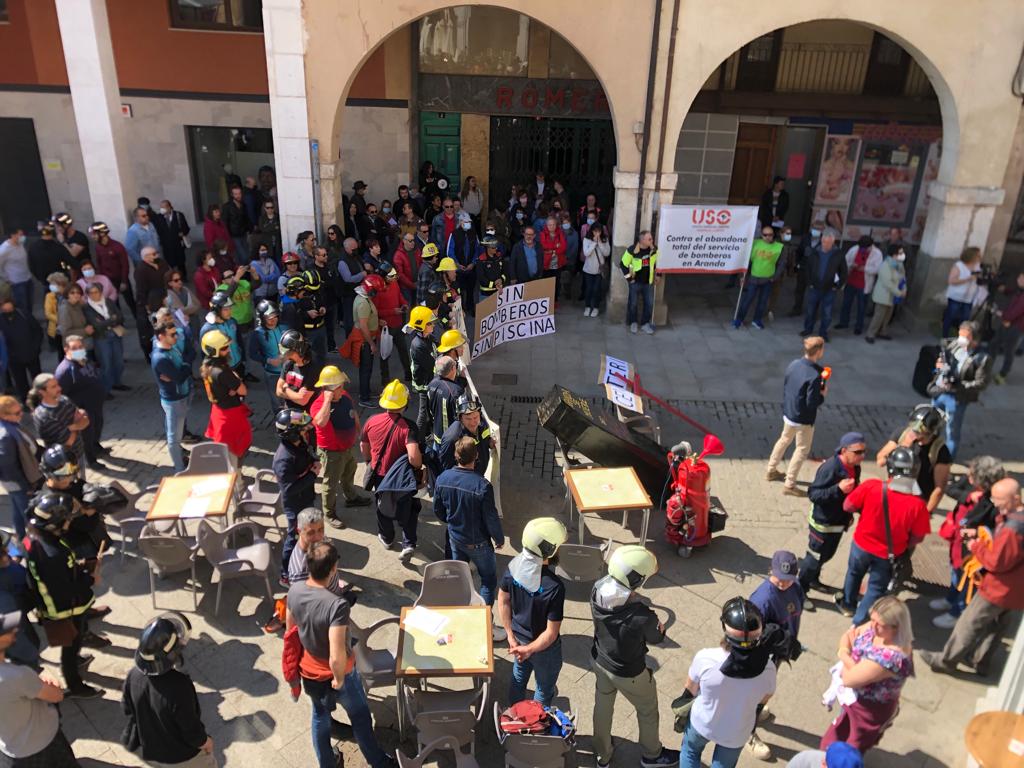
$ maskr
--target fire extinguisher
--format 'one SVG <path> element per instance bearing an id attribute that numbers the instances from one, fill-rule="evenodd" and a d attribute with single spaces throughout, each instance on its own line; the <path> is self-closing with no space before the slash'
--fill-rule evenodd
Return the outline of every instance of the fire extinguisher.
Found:
<path id="1" fill-rule="evenodd" d="M 681 442 L 671 448 L 667 456 L 672 494 L 666 505 L 666 540 L 675 547 L 680 556 L 689 557 L 693 548 L 706 546 L 711 541 L 710 512 L 710 467 L 704 460 L 705 456 L 718 455 L 724 452 L 724 446 L 715 435 L 706 434 L 701 452 L 697 454 L 687 442 Z"/>

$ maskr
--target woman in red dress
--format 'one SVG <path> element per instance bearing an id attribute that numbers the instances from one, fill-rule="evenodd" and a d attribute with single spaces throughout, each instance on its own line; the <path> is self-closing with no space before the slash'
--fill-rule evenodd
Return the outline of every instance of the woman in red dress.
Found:
<path id="1" fill-rule="evenodd" d="M 205 356 L 200 371 L 211 407 L 210 419 L 205 435 L 212 440 L 227 445 L 230 452 L 240 460 L 251 446 L 252 432 L 249 421 L 250 409 L 243 400 L 247 392 L 245 384 L 228 363 L 230 337 L 218 330 L 210 330 L 202 337 L 201 347 Z"/>

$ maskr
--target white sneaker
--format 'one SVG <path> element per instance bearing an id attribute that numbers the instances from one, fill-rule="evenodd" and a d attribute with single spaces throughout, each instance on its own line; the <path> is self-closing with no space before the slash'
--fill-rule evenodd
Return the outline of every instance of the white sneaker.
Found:
<path id="1" fill-rule="evenodd" d="M 586 307 L 583 312 L 583 316 L 585 317 L 589 317 L 590 315 L 590 308 Z"/>
<path id="2" fill-rule="evenodd" d="M 404 563 L 408 563 L 411 559 L 415 551 L 413 547 L 403 547 L 400 553 L 400 560 Z"/>
<path id="3" fill-rule="evenodd" d="M 630 324 L 630 332 L 634 334 L 638 334 L 638 323 L 634 322 Z"/>
<path id="4" fill-rule="evenodd" d="M 952 604 L 945 598 L 937 598 L 929 601 L 929 608 L 934 611 L 939 611 L 945 613 L 949 611 L 952 607 Z"/>
<path id="5" fill-rule="evenodd" d="M 599 313 L 599 309 L 595 307 L 591 311 L 591 317 L 595 317 L 594 318 L 598 317 Z"/>
<path id="6" fill-rule="evenodd" d="M 958 619 L 948 612 L 940 615 L 932 619 L 932 624 L 936 627 L 943 629 L 952 629 L 956 624 Z"/>
<path id="7" fill-rule="evenodd" d="M 766 761 L 770 760 L 772 756 L 771 748 L 762 741 L 756 733 L 752 734 L 746 745 L 746 750 L 754 757 L 759 760 Z"/>
<path id="8" fill-rule="evenodd" d="M 764 706 L 757 717 L 756 722 L 758 724 L 764 724 L 773 721 L 775 718 L 775 713 L 770 710 L 767 706 Z"/>
<path id="9" fill-rule="evenodd" d="M 648 335 L 652 335 L 656 332 L 652 324 L 649 323 L 642 326 L 642 330 Z"/>
<path id="10" fill-rule="evenodd" d="M 378 534 L 378 539 L 384 547 L 386 549 L 392 550 L 393 542 L 389 542 L 380 534 Z"/>

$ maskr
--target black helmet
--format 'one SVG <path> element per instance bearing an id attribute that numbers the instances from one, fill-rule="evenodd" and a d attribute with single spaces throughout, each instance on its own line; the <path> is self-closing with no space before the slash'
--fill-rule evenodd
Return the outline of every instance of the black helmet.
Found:
<path id="1" fill-rule="evenodd" d="M 27 519 L 28 524 L 34 528 L 55 535 L 60 535 L 73 516 L 74 500 L 72 496 L 65 492 L 47 490 L 33 498 L 30 503 Z"/>
<path id="2" fill-rule="evenodd" d="M 300 275 L 295 275 L 288 279 L 285 284 L 285 295 L 293 298 L 299 295 L 300 292 L 305 290 L 307 286 L 304 278 Z"/>
<path id="3" fill-rule="evenodd" d="M 294 352 L 304 359 L 309 357 L 311 349 L 309 344 L 298 330 L 292 329 L 285 331 L 279 343 L 279 351 L 283 354 L 290 352 Z"/>
<path id="4" fill-rule="evenodd" d="M 727 601 L 723 607 L 721 617 L 721 623 L 724 630 L 730 629 L 743 633 L 742 637 L 731 635 L 727 632 L 725 634 L 727 642 L 734 647 L 743 648 L 749 648 L 757 644 L 758 638 L 751 638 L 749 634 L 762 628 L 764 623 L 761 611 L 749 600 L 737 596 Z"/>
<path id="5" fill-rule="evenodd" d="M 480 399 L 474 395 L 464 394 L 457 399 L 456 406 L 457 415 L 461 415 L 482 410 L 482 405 Z"/>
<path id="6" fill-rule="evenodd" d="M 269 317 L 275 317 L 279 316 L 278 306 L 271 300 L 264 299 L 264 300 L 259 301 L 255 308 L 257 316 L 262 325 Z"/>
<path id="7" fill-rule="evenodd" d="M 886 467 L 889 477 L 904 477 L 916 479 L 920 466 L 919 460 L 916 452 L 910 448 L 902 446 L 898 446 L 890 452 L 886 458 Z"/>
<path id="8" fill-rule="evenodd" d="M 50 446 L 44 452 L 39 468 L 44 476 L 51 479 L 69 477 L 76 475 L 78 471 L 78 467 L 74 457 L 63 445 L 58 443 Z"/>
<path id="9" fill-rule="evenodd" d="M 231 307 L 233 302 L 229 293 L 221 290 L 216 290 L 212 296 L 210 302 L 210 307 L 213 309 L 218 311 L 226 307 Z"/>
<path id="10" fill-rule="evenodd" d="M 168 612 L 150 621 L 143 629 L 134 659 L 137 667 L 148 676 L 161 675 L 181 667 L 183 663 L 183 649 L 190 639 L 191 625 L 185 616 L 176 612 Z"/>
<path id="11" fill-rule="evenodd" d="M 311 291 L 319 291 L 322 285 L 322 281 L 319 272 L 314 269 L 307 269 L 301 276 L 307 289 Z M 291 279 L 287 282 L 291 283 Z"/>
<path id="12" fill-rule="evenodd" d="M 279 435 L 283 438 L 293 440 L 299 438 L 304 431 L 311 425 L 312 421 L 310 415 L 306 412 L 296 408 L 283 408 L 277 414 L 275 418 L 275 426 Z"/>
<path id="13" fill-rule="evenodd" d="M 424 299 L 423 304 L 431 309 L 436 311 L 442 301 L 442 297 L 447 288 L 440 282 L 434 282 L 429 285 Z"/>
<path id="14" fill-rule="evenodd" d="M 916 406 L 908 416 L 908 427 L 916 433 L 933 437 L 937 436 L 944 430 L 946 417 L 944 412 L 929 404 L 925 403 Z"/>

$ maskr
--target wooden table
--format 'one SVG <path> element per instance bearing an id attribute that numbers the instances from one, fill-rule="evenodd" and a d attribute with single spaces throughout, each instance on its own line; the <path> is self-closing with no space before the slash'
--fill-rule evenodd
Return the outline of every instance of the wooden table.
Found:
<path id="1" fill-rule="evenodd" d="M 415 685 L 428 678 L 492 677 L 494 672 L 494 662 L 491 607 L 486 605 L 467 606 L 402 608 L 400 616 L 398 646 L 396 657 L 396 685 L 399 732 L 404 735 L 406 723 L 405 701 L 407 680 Z"/>
<path id="2" fill-rule="evenodd" d="M 227 517 L 238 472 L 224 473 L 165 476 L 161 481 L 146 519 L 150 521 L 157 520 L 182 520 Z"/>
<path id="3" fill-rule="evenodd" d="M 579 514 L 579 540 L 582 545 L 584 538 L 583 514 L 617 510 L 623 510 L 622 526 L 625 527 L 627 513 L 631 510 L 643 510 L 643 516 L 640 545 L 646 544 L 652 502 L 640 481 L 633 467 L 591 467 L 565 469 L 565 476 L 572 500 Z"/>
<path id="4" fill-rule="evenodd" d="M 1024 715 L 1005 711 L 991 711 L 975 715 L 968 724 L 965 734 L 965 742 L 969 753 L 982 768 L 1024 768 Z"/>

